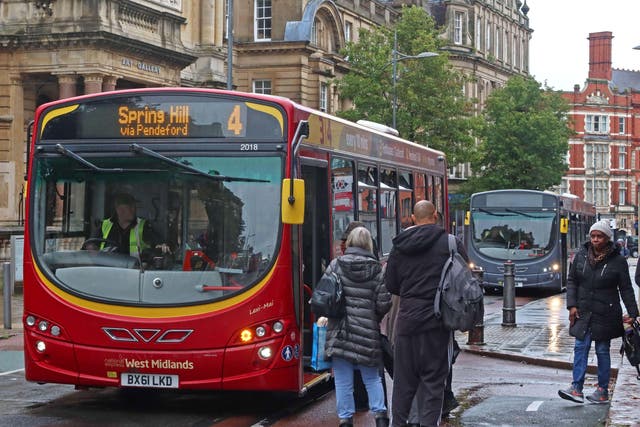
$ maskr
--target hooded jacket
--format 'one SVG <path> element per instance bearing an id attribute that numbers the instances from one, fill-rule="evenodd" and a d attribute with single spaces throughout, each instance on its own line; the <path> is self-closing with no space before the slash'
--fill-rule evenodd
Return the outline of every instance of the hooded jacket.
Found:
<path id="1" fill-rule="evenodd" d="M 425 332 L 431 329 L 443 327 L 441 321 L 435 317 L 433 309 L 435 296 L 446 259 L 450 256 L 448 249 L 448 234 L 441 226 L 434 224 L 426 224 L 407 228 L 393 239 L 393 246 L 386 265 L 385 284 L 390 293 L 400 296 L 400 300 L 397 317 L 394 326 L 394 335 L 408 335 Z M 467 260 L 466 251 L 460 242 L 456 238 L 458 252 Z"/>
<path id="2" fill-rule="evenodd" d="M 606 256 L 592 267 L 587 257 L 591 242 L 587 241 L 576 255 L 570 267 L 567 285 L 567 308 L 577 307 L 579 317 L 591 313 L 590 325 L 592 340 L 607 340 L 622 336 L 623 332 L 621 298 L 627 310 L 628 314 L 634 318 L 638 316 L 638 310 L 635 300 L 634 291 L 630 279 L 628 265 L 626 259 L 620 255 L 617 245 L 609 242 Z"/>
<path id="3" fill-rule="evenodd" d="M 341 279 L 345 301 L 346 314 L 340 319 L 330 318 L 328 322 L 325 352 L 327 357 L 336 356 L 356 364 L 367 366 L 379 366 L 382 362 L 382 357 L 380 331 L 380 322 L 391 306 L 391 297 L 384 285 L 383 280 L 382 266 L 372 253 L 358 247 L 348 247 L 344 255 L 333 260 L 327 268 L 325 272 L 336 272 Z"/>

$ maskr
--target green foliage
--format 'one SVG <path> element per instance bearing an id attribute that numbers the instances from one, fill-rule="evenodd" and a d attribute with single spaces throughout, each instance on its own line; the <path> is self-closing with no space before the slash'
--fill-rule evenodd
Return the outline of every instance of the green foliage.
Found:
<path id="1" fill-rule="evenodd" d="M 560 184 L 562 176 L 567 169 L 566 156 L 568 149 L 568 140 L 573 132 L 566 119 L 569 106 L 559 93 L 542 87 L 533 79 L 514 75 L 504 87 L 493 91 L 489 97 L 484 112 L 485 124 L 481 132 L 482 140 L 477 158 L 472 161 L 474 176 L 468 183 L 467 190 L 472 192 L 509 188 L 516 188 L 545 190 L 552 186 Z"/>
<path id="2" fill-rule="evenodd" d="M 475 145 L 473 132 L 478 126 L 479 120 L 473 117 L 472 104 L 463 96 L 462 88 L 466 78 L 450 66 L 446 52 L 439 50 L 446 42 L 439 37 L 440 32 L 432 18 L 424 9 L 415 6 L 402 8 L 402 16 L 394 29 L 382 28 L 361 31 L 358 43 L 349 43 L 342 53 L 349 61 L 351 72 L 336 82 L 341 96 L 352 101 L 355 108 L 337 113 L 342 117 L 352 120 L 364 119 L 392 126 L 393 86 L 393 55 L 394 31 L 397 36 L 397 51 L 402 55 L 414 56 L 424 52 L 437 52 L 439 56 L 425 58 L 400 60 L 396 61 L 397 128 L 402 137 L 445 152 L 449 165 L 470 161 L 473 156 Z"/>

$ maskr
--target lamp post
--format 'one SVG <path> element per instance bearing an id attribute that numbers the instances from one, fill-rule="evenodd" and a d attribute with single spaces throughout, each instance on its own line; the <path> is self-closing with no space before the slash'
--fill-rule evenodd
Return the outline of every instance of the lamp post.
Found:
<path id="1" fill-rule="evenodd" d="M 391 62 L 392 66 L 392 88 L 393 92 L 392 115 L 392 127 L 396 129 L 397 101 L 397 92 L 396 88 L 397 80 L 397 63 L 404 60 L 413 59 L 419 59 L 438 56 L 438 53 L 430 52 L 422 52 L 416 55 L 405 55 L 397 51 L 397 29 L 394 33 L 394 44 L 392 52 L 392 58 Z"/>
<path id="2" fill-rule="evenodd" d="M 233 90 L 233 44 L 234 40 L 233 31 L 233 0 L 227 0 L 227 45 L 228 49 L 227 56 L 227 90 Z"/>

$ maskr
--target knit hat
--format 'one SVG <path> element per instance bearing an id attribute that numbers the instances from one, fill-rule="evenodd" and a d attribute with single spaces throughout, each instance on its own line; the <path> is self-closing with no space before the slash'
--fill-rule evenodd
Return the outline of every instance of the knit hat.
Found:
<path id="1" fill-rule="evenodd" d="M 610 224 L 608 220 L 603 219 L 603 220 L 598 221 L 592 225 L 589 231 L 590 234 L 593 230 L 601 232 L 607 236 L 610 241 L 613 237 L 613 233 L 610 227 Z"/>

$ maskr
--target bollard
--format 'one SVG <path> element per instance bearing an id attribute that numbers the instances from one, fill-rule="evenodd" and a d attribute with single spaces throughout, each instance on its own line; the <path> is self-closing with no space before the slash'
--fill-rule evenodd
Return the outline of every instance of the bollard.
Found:
<path id="1" fill-rule="evenodd" d="M 502 326 L 516 326 L 515 290 L 514 269 L 514 264 L 509 260 L 504 263 L 504 273 L 503 296 L 503 317 Z"/>
<path id="2" fill-rule="evenodd" d="M 469 331 L 467 345 L 484 345 L 484 321 L 482 320 L 481 322 L 475 325 L 473 329 Z M 475 267 L 472 271 L 473 276 L 483 285 L 483 270 Z M 482 308 L 483 314 L 484 318 L 484 302 Z"/>
<path id="3" fill-rule="evenodd" d="M 3 263 L 3 292 L 4 304 L 3 309 L 4 317 L 4 329 L 12 329 L 11 297 L 12 286 L 11 281 L 11 270 L 9 261 L 8 262 Z"/>

